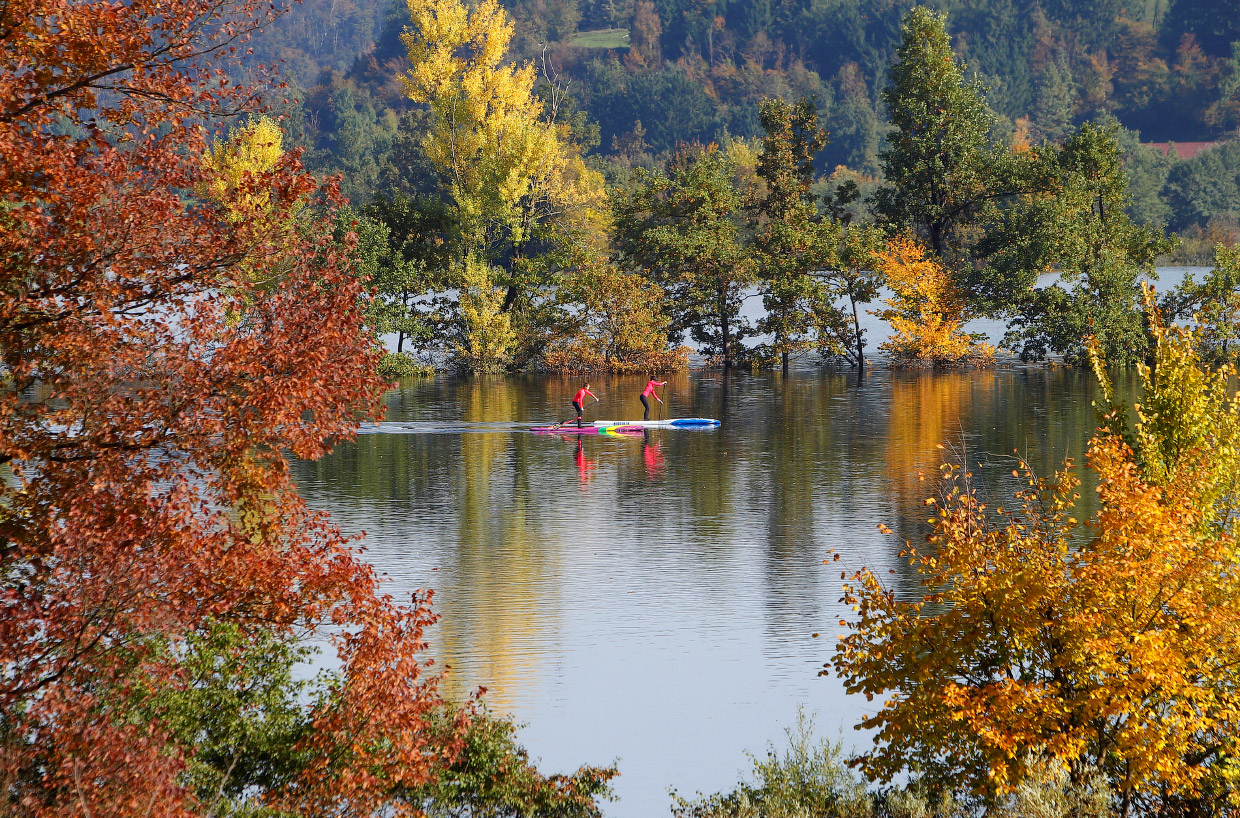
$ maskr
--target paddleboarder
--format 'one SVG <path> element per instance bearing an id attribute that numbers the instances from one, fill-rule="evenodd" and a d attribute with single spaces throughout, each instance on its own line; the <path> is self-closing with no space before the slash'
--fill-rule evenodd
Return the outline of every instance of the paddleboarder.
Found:
<path id="1" fill-rule="evenodd" d="M 643 420 L 649 420 L 649 414 L 650 410 L 649 397 L 653 396 L 661 405 L 663 402 L 656 392 L 656 386 L 664 386 L 668 382 L 658 382 L 652 375 L 648 381 L 643 392 L 641 394 L 640 399 L 644 407 L 644 411 Z"/>
<path id="2" fill-rule="evenodd" d="M 584 400 L 587 395 L 594 398 L 595 402 L 599 402 L 599 398 L 590 391 L 588 383 L 585 383 L 582 388 L 578 390 L 572 402 L 576 412 L 576 424 L 579 429 L 582 425 L 582 415 L 584 408 Z"/>

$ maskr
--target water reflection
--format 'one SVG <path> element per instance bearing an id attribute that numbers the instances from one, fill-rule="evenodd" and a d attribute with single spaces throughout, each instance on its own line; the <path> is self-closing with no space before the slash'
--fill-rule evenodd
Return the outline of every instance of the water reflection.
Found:
<path id="1" fill-rule="evenodd" d="M 1012 368 L 978 373 L 897 375 L 873 369 L 859 384 L 853 374 L 810 371 L 755 376 L 684 372 L 668 379 L 666 415 L 718 417 L 724 424 L 715 430 L 655 430 L 633 437 L 530 436 L 521 427 L 566 419 L 577 379 L 539 378 L 412 381 L 389 396 L 389 433 L 368 434 L 319 462 L 295 464 L 296 479 L 312 506 L 331 511 L 346 530 L 367 532 L 367 555 L 399 595 L 418 587 L 433 586 L 442 622 L 431 631 L 432 652 L 452 669 L 448 690 L 459 697 L 482 684 L 492 705 L 529 723 L 522 737 L 551 770 L 621 759 L 620 800 L 606 811 L 617 818 L 667 814 L 666 788 L 713 790 L 733 782 L 746 750 L 758 750 L 792 722 L 798 702 L 820 712 L 819 725 L 829 733 L 851 726 L 866 707 L 815 673 L 829 656 L 839 617 L 839 571 L 865 565 L 887 571 L 899 593 L 916 590 L 897 537 L 880 535 L 876 524 L 887 523 L 903 538 L 918 540 L 926 534 L 924 497 L 931 493 L 944 450 L 966 453 L 985 490 L 1003 500 L 1014 490 L 1011 454 L 1014 448 L 1046 474 L 1066 455 L 1079 457 L 1094 424 L 1092 379 L 1074 370 Z M 591 382 L 603 402 L 587 416 L 618 420 L 639 416 L 644 374 Z M 1131 399 L 1132 378 L 1119 379 Z"/>

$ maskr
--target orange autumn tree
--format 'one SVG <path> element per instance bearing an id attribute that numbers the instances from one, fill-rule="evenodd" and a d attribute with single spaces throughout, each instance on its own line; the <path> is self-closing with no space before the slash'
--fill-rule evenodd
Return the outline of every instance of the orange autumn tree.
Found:
<path id="1" fill-rule="evenodd" d="M 394 789 L 421 786 L 457 751 L 459 730 L 430 730 L 427 715 L 442 705 L 421 653 L 430 600 L 421 596 L 401 605 L 381 595 L 374 573 L 328 519 L 305 508 L 290 482 L 287 456 L 315 458 L 354 433 L 359 418 L 378 417 L 383 384 L 375 374 L 376 352 L 360 311 L 366 293 L 327 231 L 330 208 L 300 212 L 297 231 L 266 231 L 263 220 L 236 220 L 225 202 L 191 193 L 211 186 L 202 122 L 247 107 L 251 92 L 231 84 L 218 65 L 267 14 L 258 0 L 11 0 L 0 7 L 0 468 L 0 812 L 25 816 L 179 816 L 214 812 L 183 784 L 187 748 L 170 743 L 167 727 L 127 710 L 140 684 L 171 689 L 190 684 L 177 658 L 186 637 L 221 622 L 237 629 L 239 652 L 266 633 L 285 638 L 330 625 L 342 663 L 336 686 L 311 715 L 315 728 L 297 749 L 303 770 L 270 798 L 289 811 L 337 815 L 413 812 L 390 800 Z M 316 186 L 292 153 L 247 174 L 241 184 L 284 224 L 316 196 Z"/>
<path id="2" fill-rule="evenodd" d="M 892 364 L 908 367 L 929 366 L 940 367 L 990 363 L 995 350 L 990 345 L 978 342 L 964 330 L 966 301 L 953 285 L 949 272 L 935 260 L 926 257 L 924 249 L 907 238 L 897 237 L 889 241 L 886 248 L 876 254 L 876 265 L 893 296 L 884 300 L 888 307 L 876 313 L 891 325 L 894 335 L 879 348 L 891 356 Z"/>
<path id="3" fill-rule="evenodd" d="M 868 774 L 885 781 L 909 770 L 936 787 L 1000 808 L 1024 779 L 1049 762 L 1063 770 L 1078 787 L 1104 781 L 1116 815 L 1233 815 L 1240 804 L 1240 582 L 1236 533 L 1240 480 L 1240 398 L 1229 387 L 1230 369 L 1207 373 L 1196 356 L 1191 331 L 1164 327 L 1147 297 L 1156 348 L 1155 365 L 1141 370 L 1145 393 L 1131 428 L 1121 408 L 1110 406 L 1089 446 L 1087 461 L 1097 480 L 1098 511 L 1085 520 L 1079 508 L 1078 481 L 1068 467 L 1051 477 L 1038 477 L 1022 462 L 1018 473 L 1026 482 L 1013 509 L 988 509 L 959 468 L 948 468 L 945 499 L 927 501 L 935 511 L 927 547 L 903 552 L 923 579 L 920 599 L 901 600 L 870 571 L 857 571 L 845 587 L 845 601 L 857 611 L 837 646 L 833 665 L 848 689 L 880 704 L 859 726 L 874 731 L 875 746 L 855 760 Z M 1111 387 L 1098 367 L 1108 402 Z"/>

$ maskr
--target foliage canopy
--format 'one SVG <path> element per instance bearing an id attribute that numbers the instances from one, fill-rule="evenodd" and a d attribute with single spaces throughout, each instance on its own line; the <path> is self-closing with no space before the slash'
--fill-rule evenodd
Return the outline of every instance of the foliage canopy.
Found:
<path id="1" fill-rule="evenodd" d="M 909 769 L 938 787 L 992 804 L 1015 790 L 1037 758 L 1062 762 L 1077 780 L 1096 773 L 1106 780 L 1116 814 L 1215 814 L 1235 801 L 1238 715 L 1234 694 L 1240 647 L 1240 589 L 1236 584 L 1235 496 L 1240 400 L 1227 386 L 1231 371 L 1204 372 L 1190 330 L 1164 327 L 1150 299 L 1146 300 L 1156 345 L 1153 366 L 1140 369 L 1146 395 L 1130 428 L 1121 407 L 1105 406 L 1087 460 L 1098 481 L 1099 510 L 1087 520 L 1078 518 L 1078 481 L 1068 469 L 1040 478 L 1022 462 L 1014 474 L 1026 482 L 1013 509 L 988 509 L 960 467 L 945 467 L 944 499 L 926 501 L 935 510 L 928 548 L 904 551 L 926 589 L 919 600 L 903 602 L 870 571 L 856 572 L 845 587 L 845 600 L 858 610 L 836 650 L 834 666 L 849 690 L 883 702 L 861 725 L 877 732 L 876 746 L 857 760 L 863 770 L 883 781 Z"/>

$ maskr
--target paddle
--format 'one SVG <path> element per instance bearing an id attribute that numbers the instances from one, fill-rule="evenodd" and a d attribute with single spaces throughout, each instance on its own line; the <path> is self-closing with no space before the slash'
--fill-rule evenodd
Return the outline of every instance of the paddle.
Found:
<path id="1" fill-rule="evenodd" d="M 576 419 L 576 415 L 575 413 L 568 418 L 554 425 L 552 428 L 557 429 L 567 424 L 568 422 Z M 596 398 L 594 402 L 587 407 L 583 407 L 583 415 L 585 409 L 595 406 L 603 401 L 600 399 Z"/>

